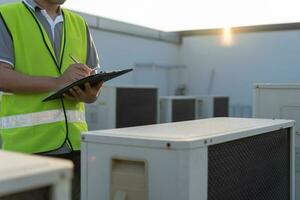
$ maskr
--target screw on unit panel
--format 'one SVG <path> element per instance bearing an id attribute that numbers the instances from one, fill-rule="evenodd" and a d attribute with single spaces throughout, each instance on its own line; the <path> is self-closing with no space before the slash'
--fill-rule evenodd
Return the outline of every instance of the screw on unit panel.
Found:
<path id="1" fill-rule="evenodd" d="M 166 148 L 169 149 L 171 148 L 171 143 L 166 143 Z"/>
<path id="2" fill-rule="evenodd" d="M 85 139 L 85 136 L 83 134 L 81 137 L 82 141 L 86 140 Z"/>

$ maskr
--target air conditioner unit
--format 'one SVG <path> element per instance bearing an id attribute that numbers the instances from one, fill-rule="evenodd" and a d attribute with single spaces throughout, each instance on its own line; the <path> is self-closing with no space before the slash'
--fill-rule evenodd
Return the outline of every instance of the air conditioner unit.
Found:
<path id="1" fill-rule="evenodd" d="M 98 130 L 114 128 L 119 128 L 136 126 L 154 124 L 158 123 L 158 88 L 149 86 L 103 86 L 99 97 L 96 102 L 86 105 L 86 119 L 90 130 Z"/>
<path id="2" fill-rule="evenodd" d="M 254 84 L 253 103 L 253 116 L 257 118 L 262 118 L 285 119 L 291 119 L 296 121 L 295 129 L 296 133 L 296 139 L 295 137 L 296 147 L 296 188 L 300 187 L 300 125 L 300 84 Z M 298 189 L 296 191 L 296 199 L 300 200 L 300 190 Z"/>
<path id="3" fill-rule="evenodd" d="M 207 119 L 128 128 L 86 132 L 82 137 L 81 149 L 82 167 L 82 194 L 81 199 L 90 200 L 100 199 L 111 200 L 226 200 L 294 200 L 294 120 L 272 120 L 237 118 L 213 118 Z"/>
<path id="4" fill-rule="evenodd" d="M 229 115 L 229 96 L 208 95 L 207 95 L 199 95 L 201 96 L 197 96 L 197 103 L 198 107 L 197 108 L 197 119 L 211 118 L 214 117 L 228 117 Z"/>
<path id="5" fill-rule="evenodd" d="M 45 200 L 71 200 L 71 184 L 73 165 L 70 161 L 65 161 L 65 160 L 28 155 L 9 152 L 0 151 L 0 200 L 24 199 Z M 35 194 L 42 192 L 45 196 Z"/>
<path id="6" fill-rule="evenodd" d="M 196 98 L 193 96 L 164 96 L 160 97 L 160 122 L 162 123 L 175 122 L 192 120 L 196 119 L 196 109 L 197 107 L 196 102 Z"/>

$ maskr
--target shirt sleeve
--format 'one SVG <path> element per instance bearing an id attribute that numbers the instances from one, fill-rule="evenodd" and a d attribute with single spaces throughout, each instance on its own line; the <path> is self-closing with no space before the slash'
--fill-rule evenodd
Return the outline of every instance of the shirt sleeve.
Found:
<path id="1" fill-rule="evenodd" d="M 92 36 L 88 27 L 89 26 L 86 26 L 87 34 L 87 61 L 86 65 L 90 67 L 91 68 L 95 68 L 99 66 L 100 66 L 100 64 L 97 50 L 93 40 Z"/>
<path id="2" fill-rule="evenodd" d="M 0 16 L 0 62 L 3 62 L 9 64 L 13 67 L 15 63 L 14 52 L 13 44 L 12 39 L 2 18 Z"/>

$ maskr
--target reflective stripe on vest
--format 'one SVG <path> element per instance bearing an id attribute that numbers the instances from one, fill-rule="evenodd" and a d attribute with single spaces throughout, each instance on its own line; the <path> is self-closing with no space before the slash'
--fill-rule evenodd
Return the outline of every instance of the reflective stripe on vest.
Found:
<path id="1" fill-rule="evenodd" d="M 24 114 L 12 116 L 0 118 L 0 128 L 7 129 L 16 128 L 20 128 L 24 127 L 33 126 L 44 124 L 52 123 L 61 121 L 65 121 L 64 113 L 63 110 L 52 110 L 48 111 L 38 112 L 36 113 Z M 74 110 L 68 110 L 66 111 L 68 122 L 85 122 L 85 113 Z"/>

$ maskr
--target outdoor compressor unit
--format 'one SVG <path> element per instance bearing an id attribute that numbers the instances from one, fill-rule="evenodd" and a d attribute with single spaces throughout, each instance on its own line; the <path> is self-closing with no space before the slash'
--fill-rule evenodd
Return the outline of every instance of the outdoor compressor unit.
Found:
<path id="1" fill-rule="evenodd" d="M 199 95 L 201 96 L 197 96 L 197 119 L 211 118 L 214 117 L 228 117 L 229 115 L 229 96 L 209 95 Z"/>
<path id="2" fill-rule="evenodd" d="M 182 121 L 195 120 L 196 118 L 196 110 L 197 106 L 196 103 L 196 98 L 193 96 L 164 96 L 160 97 L 160 123 L 177 122 Z"/>
<path id="3" fill-rule="evenodd" d="M 82 167 L 82 194 L 81 199 L 90 200 L 100 199 L 113 200 L 252 200 L 294 200 L 295 189 L 294 184 L 294 121 L 288 120 L 253 119 L 239 118 L 212 118 L 208 119 L 127 128 L 87 132 L 82 137 L 81 149 Z"/>
<path id="4" fill-rule="evenodd" d="M 284 119 L 291 119 L 296 121 L 295 130 L 296 134 L 295 138 L 296 164 L 296 200 L 300 200 L 300 189 L 299 191 L 300 183 L 300 122 L 300 84 L 254 84 L 253 103 L 253 116 L 256 118 Z"/>
<path id="5" fill-rule="evenodd" d="M 89 130 L 98 130 L 114 128 L 119 128 L 155 124 L 158 122 L 158 88 L 149 86 L 104 86 L 101 88 L 101 92 L 96 102 L 86 105 L 86 119 L 88 124 Z"/>
<path id="6" fill-rule="evenodd" d="M 59 159 L 49 158 L 38 156 L 28 155 L 3 151 L 0 151 L 0 200 L 24 199 L 45 200 L 71 200 L 71 181 L 73 174 L 73 166 L 72 162 Z M 41 189 L 46 196 L 37 196 L 36 193 L 41 191 Z"/>

